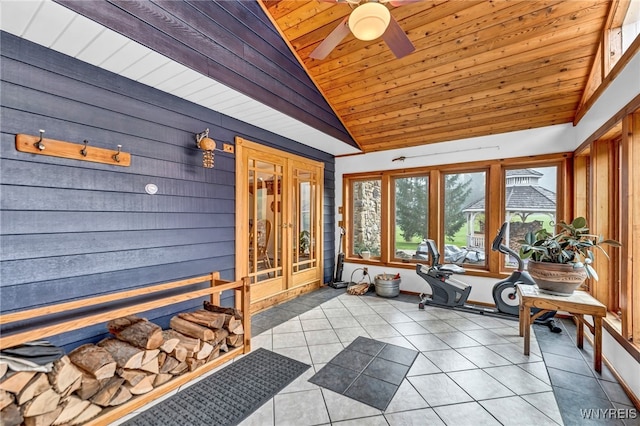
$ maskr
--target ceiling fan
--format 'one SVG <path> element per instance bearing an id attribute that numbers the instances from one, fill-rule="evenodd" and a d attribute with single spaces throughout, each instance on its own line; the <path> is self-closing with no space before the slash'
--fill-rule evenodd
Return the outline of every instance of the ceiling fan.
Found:
<path id="1" fill-rule="evenodd" d="M 309 56 L 315 59 L 323 59 L 351 32 L 357 38 L 364 41 L 369 41 L 381 37 L 397 58 L 402 58 L 415 50 L 414 46 L 402 29 L 395 18 L 391 15 L 389 10 L 383 3 L 388 3 L 395 7 L 421 0 L 320 0 L 325 2 L 340 3 L 347 3 L 353 8 L 352 13 L 340 23 Z"/>

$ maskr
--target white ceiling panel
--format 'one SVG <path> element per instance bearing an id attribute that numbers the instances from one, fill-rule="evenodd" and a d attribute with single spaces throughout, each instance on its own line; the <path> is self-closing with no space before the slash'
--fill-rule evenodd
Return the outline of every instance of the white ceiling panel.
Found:
<path id="1" fill-rule="evenodd" d="M 107 31 L 106 28 L 102 28 L 101 32 L 93 39 L 91 44 L 87 46 L 87 48 L 81 51 L 76 57 L 81 60 L 93 64 L 100 64 L 104 62 L 113 55 L 121 50 L 129 41 L 128 39 L 115 32 Z"/>
<path id="2" fill-rule="evenodd" d="M 6 1 L 3 0 L 0 12 L 0 21 L 3 30 L 22 37 L 29 24 L 36 14 L 38 10 L 42 6 L 44 2 L 38 1 L 8 0 Z"/>
<path id="3" fill-rule="evenodd" d="M 344 143 L 255 100 L 210 78 L 192 70 L 141 45 L 50 0 L 0 0 L 0 25 L 2 30 L 77 58 L 91 64 L 166 92 L 189 100 L 203 106 L 323 151 L 336 155 L 355 153 L 360 151 Z"/>

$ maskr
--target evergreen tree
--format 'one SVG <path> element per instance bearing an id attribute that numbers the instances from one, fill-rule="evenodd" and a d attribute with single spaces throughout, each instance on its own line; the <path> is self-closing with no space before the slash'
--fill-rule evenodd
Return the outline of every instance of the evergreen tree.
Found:
<path id="1" fill-rule="evenodd" d="M 445 225 L 444 229 L 446 237 L 452 242 L 455 235 L 466 222 L 465 214 L 462 211 L 472 190 L 471 186 L 472 180 L 460 181 L 464 174 L 447 174 L 445 177 L 444 209 Z"/>
<path id="2" fill-rule="evenodd" d="M 402 238 L 408 242 L 414 237 L 424 238 L 427 227 L 428 215 L 428 178 L 424 176 L 420 177 L 400 178 L 395 181 L 396 224 L 400 229 Z"/>

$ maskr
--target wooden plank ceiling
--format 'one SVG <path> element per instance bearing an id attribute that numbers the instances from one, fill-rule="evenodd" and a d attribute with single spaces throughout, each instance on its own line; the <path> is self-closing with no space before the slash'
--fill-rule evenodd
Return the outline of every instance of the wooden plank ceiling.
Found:
<path id="1" fill-rule="evenodd" d="M 384 3 L 416 47 L 414 52 L 400 59 L 396 58 L 381 39 L 368 42 L 357 40 L 351 33 L 323 60 L 310 59 L 309 55 L 317 46 L 353 9 L 347 2 L 284 0 L 261 0 L 264 8 L 355 140 L 365 153 L 572 122 L 579 106 L 605 25 L 610 2 L 598 0 L 551 1 L 517 0 L 471 0 L 451 1 L 437 0 L 410 2 L 397 7 Z"/>

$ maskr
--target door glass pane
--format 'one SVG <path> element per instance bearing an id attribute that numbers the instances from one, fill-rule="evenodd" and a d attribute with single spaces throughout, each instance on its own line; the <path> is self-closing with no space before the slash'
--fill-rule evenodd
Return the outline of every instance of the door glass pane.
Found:
<path id="1" fill-rule="evenodd" d="M 282 276 L 283 271 L 281 256 L 282 236 L 281 238 L 282 220 L 281 204 L 282 200 L 282 166 L 262 161 L 250 160 L 248 169 L 249 195 L 249 254 L 248 258 L 249 264 L 249 274 L 251 281 L 255 282 Z"/>
<path id="2" fill-rule="evenodd" d="M 428 209 L 429 179 L 427 175 L 421 176 L 394 178 L 395 232 L 392 236 L 394 246 L 395 260 L 407 261 L 428 260 L 416 252 L 422 240 L 428 237 Z"/>
<path id="3" fill-rule="evenodd" d="M 508 169 L 505 175 L 505 221 L 509 222 L 504 243 L 518 253 L 520 249 L 520 241 L 524 239 L 524 235 L 530 231 L 534 232 L 542 228 L 553 234 L 555 230 L 555 225 L 557 214 L 556 192 L 557 184 L 557 166 L 551 167 Z M 505 254 L 505 267 L 517 267 L 517 260 Z"/>
<path id="4" fill-rule="evenodd" d="M 317 177 L 315 173 L 309 170 L 293 169 L 293 220 L 292 239 L 293 272 L 299 272 L 316 266 L 318 262 L 318 256 L 317 247 L 318 237 L 317 233 L 318 213 L 316 209 L 315 197 L 317 196 Z"/>
<path id="5" fill-rule="evenodd" d="M 485 203 L 486 189 L 486 172 L 461 173 L 444 174 L 444 247 L 440 248 L 442 263 L 465 264 L 471 266 L 484 266 L 486 261 Z"/>
<path id="6" fill-rule="evenodd" d="M 352 220 L 353 224 L 351 239 L 350 255 L 365 258 L 379 258 L 381 253 L 381 179 L 370 179 L 368 180 L 362 180 L 352 181 L 351 193 L 352 195 L 351 205 L 353 206 L 353 216 Z"/>

